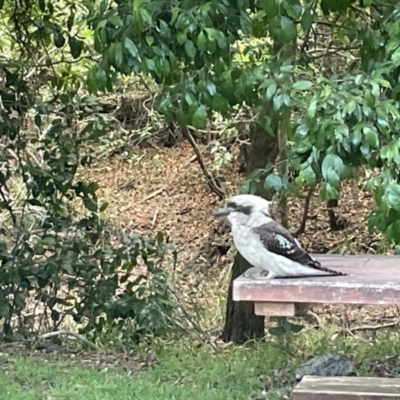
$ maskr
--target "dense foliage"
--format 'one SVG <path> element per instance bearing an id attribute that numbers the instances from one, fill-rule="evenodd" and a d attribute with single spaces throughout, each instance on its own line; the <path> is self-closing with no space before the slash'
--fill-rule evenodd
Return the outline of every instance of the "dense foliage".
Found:
<path id="1" fill-rule="evenodd" d="M 1 155 L 0 178 L 0 318 L 3 337 L 10 338 L 17 328 L 21 332 L 53 330 L 63 326 L 64 321 L 72 320 L 86 333 L 96 335 L 110 332 L 117 328 L 133 339 L 147 333 L 158 333 L 167 327 L 171 308 L 166 271 L 161 268 L 166 255 L 172 250 L 161 234 L 154 238 L 143 238 L 131 233 L 118 232 L 106 223 L 104 219 L 108 204 L 98 204 L 96 193 L 99 185 L 84 178 L 82 170 L 90 167 L 93 161 L 93 148 L 106 131 L 108 125 L 98 113 L 102 106 L 95 97 L 87 95 L 82 88 L 90 61 L 90 36 L 82 29 L 83 14 L 76 4 L 72 3 L 63 8 L 61 3 L 39 1 L 32 3 L 1 2 L 1 17 L 4 23 L 0 37 L 1 58 L 0 63 L 0 137 Z M 86 35 L 86 40 L 78 31 Z"/>
<path id="2" fill-rule="evenodd" d="M 110 89 L 114 71 L 125 74 L 142 73 L 152 76 L 164 89 L 159 97 L 159 109 L 169 118 L 176 120 L 183 126 L 203 127 L 214 111 L 229 117 L 235 106 L 246 105 L 258 113 L 258 122 L 272 134 L 278 134 L 271 129 L 280 118 L 291 119 L 285 128 L 289 146 L 287 151 L 291 169 L 297 171 L 296 185 L 303 184 L 312 185 L 322 178 L 321 198 L 334 199 L 339 197 L 341 181 L 360 173 L 360 165 L 370 170 L 364 187 L 374 192 L 378 208 L 372 211 L 369 221 L 371 228 L 377 227 L 396 243 L 400 242 L 400 186 L 397 182 L 400 161 L 398 153 L 399 107 L 399 82 L 400 9 L 398 3 L 383 0 L 354 2 L 326 0 L 317 1 L 281 0 L 255 2 L 249 1 L 171 1 L 121 0 L 116 3 L 102 2 L 91 7 L 89 21 L 94 33 L 94 48 L 104 56 L 89 75 L 88 84 L 92 91 Z M 265 185 L 279 190 L 294 191 L 286 176 L 279 176 L 274 172 L 266 177 Z M 253 172 L 246 183 L 255 179 L 265 171 Z M 243 190 L 253 190 L 248 183 Z"/>

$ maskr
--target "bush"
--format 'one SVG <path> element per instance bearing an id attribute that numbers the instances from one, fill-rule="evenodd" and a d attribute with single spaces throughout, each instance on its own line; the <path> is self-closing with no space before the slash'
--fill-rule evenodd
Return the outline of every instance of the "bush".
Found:
<path id="1" fill-rule="evenodd" d="M 0 322 L 2 339 L 10 339 L 18 332 L 29 333 L 56 329 L 69 319 L 79 325 L 79 331 L 95 336 L 123 325 L 125 330 L 127 321 L 137 340 L 145 333 L 159 334 L 167 327 L 168 316 L 172 309 L 169 299 L 169 286 L 164 264 L 171 261 L 174 251 L 160 233 L 154 238 L 142 238 L 136 235 L 124 235 L 113 230 L 103 219 L 107 204 L 99 205 L 96 194 L 98 185 L 83 178 L 83 171 L 91 165 L 93 149 L 108 127 L 99 113 L 101 105 L 95 96 L 87 96 L 80 88 L 85 75 L 70 68 L 64 57 L 78 58 L 85 49 L 85 42 L 59 26 L 68 15 L 54 16 L 50 3 L 42 10 L 35 4 L 14 7 L 9 3 L 1 12 L 4 20 L 8 17 L 10 36 L 14 41 L 0 37 L 0 46 L 3 56 L 0 61 L 0 141 L 1 153 L 0 176 Z M 54 43 L 57 48 L 63 47 L 61 54 L 48 39 L 51 34 L 59 38 L 64 34 L 69 38 L 70 55 L 60 41 Z M 43 72 L 49 73 L 50 52 L 59 60 L 51 66 L 52 78 L 43 82 Z M 26 17 L 32 25 L 32 31 L 19 24 L 17 20 Z M 74 10 L 72 6 L 70 15 L 73 21 Z M 32 313 L 27 312 L 27 307 L 33 307 Z M 29 15 L 35 15 L 35 21 L 29 19 Z M 71 44 L 79 45 L 78 52 Z"/>

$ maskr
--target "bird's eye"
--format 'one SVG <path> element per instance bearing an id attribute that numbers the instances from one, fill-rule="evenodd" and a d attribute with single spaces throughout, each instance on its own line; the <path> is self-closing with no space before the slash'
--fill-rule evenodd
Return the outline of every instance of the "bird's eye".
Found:
<path id="1" fill-rule="evenodd" d="M 232 202 L 228 202 L 227 205 L 228 208 L 237 209 L 238 207 L 236 203 Z"/>

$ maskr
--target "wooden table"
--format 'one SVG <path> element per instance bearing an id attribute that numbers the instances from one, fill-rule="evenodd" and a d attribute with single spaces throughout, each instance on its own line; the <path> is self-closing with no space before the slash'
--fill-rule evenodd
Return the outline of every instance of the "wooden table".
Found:
<path id="1" fill-rule="evenodd" d="M 400 400 L 400 379 L 391 378 L 357 377 L 325 377 L 305 376 L 301 382 L 296 387 L 293 391 L 292 396 L 292 400 L 385 400 Z"/>
<path id="2" fill-rule="evenodd" d="M 257 280 L 240 276 L 233 283 L 233 301 L 250 301 L 255 303 L 255 311 L 256 315 L 273 316 L 294 316 L 297 308 L 303 304 L 318 303 L 372 305 L 400 305 L 400 256 L 380 256 L 362 255 L 352 256 L 330 255 L 314 255 L 312 256 L 328 268 L 347 273 L 349 276 L 337 276 L 321 275 L 317 277 L 302 277 L 266 280 Z M 400 400 L 400 379 L 382 378 L 338 377 L 320 377 L 314 376 L 305 378 L 293 389 L 292 400 L 374 400 L 383 399 Z"/>
<path id="3" fill-rule="evenodd" d="M 233 283 L 233 301 L 250 301 L 255 303 L 255 311 L 256 315 L 275 316 L 291 316 L 295 315 L 297 307 L 303 303 L 313 303 L 375 305 L 400 305 L 400 256 L 383 256 L 359 255 L 353 256 L 331 255 L 311 255 L 328 268 L 347 273 L 349 276 L 335 276 L 323 275 L 312 277 L 280 278 L 269 280 L 257 280 L 240 276 Z"/>

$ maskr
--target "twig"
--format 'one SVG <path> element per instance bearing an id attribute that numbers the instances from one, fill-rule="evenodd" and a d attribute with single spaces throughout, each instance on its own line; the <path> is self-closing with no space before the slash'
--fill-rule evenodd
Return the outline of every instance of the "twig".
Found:
<path id="1" fill-rule="evenodd" d="M 0 186 L 0 194 L 6 208 L 10 215 L 14 225 L 16 225 L 17 221 L 14 213 L 9 201 L 10 193 L 8 189 L 5 184 L 4 184 Z M 8 198 L 7 200 L 6 196 L 3 191 L 3 187 L 7 190 Z"/>
<path id="2" fill-rule="evenodd" d="M 197 157 L 195 154 L 194 156 L 193 156 L 188 160 L 184 163 L 182 165 L 183 170 L 185 168 L 190 164 L 195 161 L 196 161 Z"/>
<path id="3" fill-rule="evenodd" d="M 158 214 L 159 214 L 159 210 L 157 209 L 155 212 L 152 220 L 151 229 L 152 231 L 155 227 L 156 223 Z"/>
<path id="4" fill-rule="evenodd" d="M 98 352 L 104 352 L 104 350 L 98 346 L 81 335 L 75 332 L 66 330 L 58 330 L 60 331 L 55 331 L 46 333 L 39 336 L 34 346 L 35 348 L 41 340 L 56 336 L 64 335 L 71 336 L 85 344 L 86 344 L 93 348 Z"/>
<path id="5" fill-rule="evenodd" d="M 378 330 L 384 328 L 393 327 L 399 325 L 399 321 L 394 321 L 396 322 L 392 322 L 380 325 L 366 325 L 358 326 L 351 328 L 347 329 L 353 332 L 355 331 L 370 330 Z"/>
<path id="6" fill-rule="evenodd" d="M 323 324 L 321 318 L 314 312 L 310 310 L 307 310 L 306 314 L 310 315 L 311 316 L 318 322 L 318 326 L 321 327 Z"/>
<path id="7" fill-rule="evenodd" d="M 143 199 L 138 202 L 141 203 L 142 203 L 155 197 L 160 194 L 168 187 L 169 183 L 167 183 L 162 187 L 154 191 L 147 196 L 143 198 Z"/>

